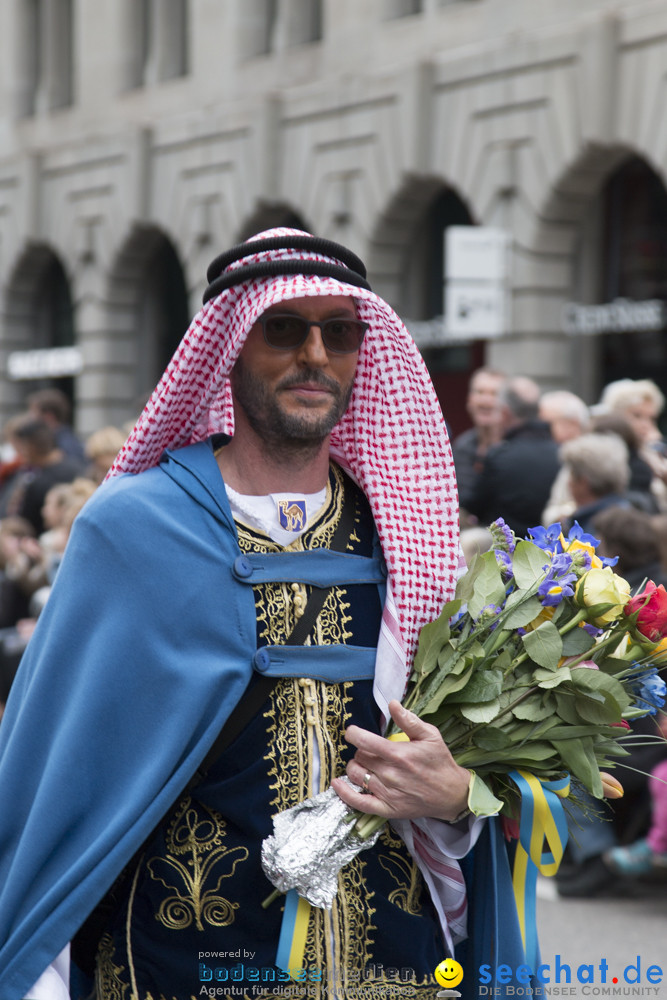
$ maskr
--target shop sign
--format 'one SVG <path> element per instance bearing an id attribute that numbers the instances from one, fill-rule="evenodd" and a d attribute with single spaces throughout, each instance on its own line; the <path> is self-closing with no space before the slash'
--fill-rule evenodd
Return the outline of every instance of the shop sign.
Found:
<path id="1" fill-rule="evenodd" d="M 588 335 L 619 332 L 630 332 L 659 331 L 664 329 L 667 317 L 665 303 L 658 299 L 639 301 L 619 298 L 609 303 L 594 305 L 584 305 L 576 303 L 568 303 L 564 306 L 562 316 L 562 328 L 566 333 Z"/>
<path id="2" fill-rule="evenodd" d="M 446 272 L 445 277 L 447 281 L 472 280 L 481 282 L 502 283 L 507 280 L 509 268 L 509 251 L 511 240 L 510 234 L 505 230 L 492 227 L 468 226 L 448 226 L 445 231 L 445 250 Z"/>
<path id="3" fill-rule="evenodd" d="M 511 239 L 507 231 L 490 227 L 464 226 L 450 226 L 445 231 L 445 325 L 449 337 L 468 339 L 499 337 L 508 329 L 508 285 Z"/>
<path id="4" fill-rule="evenodd" d="M 13 352 L 8 355 L 7 364 L 7 374 L 9 379 L 15 381 L 65 377 L 77 375 L 83 370 L 83 359 L 80 349 L 76 347 L 61 347 L 57 348 Z"/>
<path id="5" fill-rule="evenodd" d="M 448 283 L 447 290 L 446 313 L 446 325 L 448 334 L 454 337 L 464 337 L 469 339 L 498 337 L 507 330 L 507 293 L 504 285 L 487 282 L 457 281 Z"/>

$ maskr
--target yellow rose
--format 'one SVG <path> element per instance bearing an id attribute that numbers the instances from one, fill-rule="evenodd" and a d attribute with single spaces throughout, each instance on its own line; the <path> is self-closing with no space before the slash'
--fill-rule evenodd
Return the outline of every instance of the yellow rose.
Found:
<path id="1" fill-rule="evenodd" d="M 583 575 L 577 585 L 575 592 L 575 598 L 578 604 L 583 607 L 591 607 L 602 604 L 610 605 L 609 609 L 593 619 L 594 625 L 603 626 L 619 618 L 623 612 L 623 608 L 630 598 L 630 586 L 628 582 L 613 572 L 609 566 L 601 568 L 593 568 Z"/>
<path id="2" fill-rule="evenodd" d="M 652 662 L 662 664 L 667 661 L 667 637 L 664 637 L 651 649 L 651 656 Z"/>
<path id="3" fill-rule="evenodd" d="M 574 559 L 577 553 L 586 553 L 590 558 L 590 564 L 591 568 L 603 568 L 603 564 L 592 545 L 575 539 L 568 541 L 561 533 L 560 541 L 563 551 L 568 553 Z"/>

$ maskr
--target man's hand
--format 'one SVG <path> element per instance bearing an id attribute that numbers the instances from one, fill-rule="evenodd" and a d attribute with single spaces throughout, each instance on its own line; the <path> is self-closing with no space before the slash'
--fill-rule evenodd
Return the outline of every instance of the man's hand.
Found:
<path id="1" fill-rule="evenodd" d="M 413 819 L 429 817 L 451 821 L 466 809 L 471 772 L 456 763 L 436 727 L 419 719 L 415 714 L 403 708 L 398 701 L 392 701 L 388 706 L 393 720 L 410 741 L 393 741 L 356 726 L 348 727 L 345 738 L 357 748 L 354 758 L 347 765 L 347 775 L 353 783 L 366 789 L 365 793 L 355 791 L 340 779 L 333 779 L 332 786 L 343 801 L 353 809 L 391 819 Z"/>

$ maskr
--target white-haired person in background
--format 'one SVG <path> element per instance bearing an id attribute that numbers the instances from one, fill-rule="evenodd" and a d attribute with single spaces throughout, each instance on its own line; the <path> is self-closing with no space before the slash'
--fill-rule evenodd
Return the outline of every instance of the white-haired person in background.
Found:
<path id="1" fill-rule="evenodd" d="M 655 480 L 651 487 L 661 509 L 667 509 L 667 444 L 658 424 L 658 420 L 664 409 L 665 403 L 665 396 L 655 382 L 649 379 L 620 379 L 605 386 L 599 402 L 594 409 L 596 415 L 611 414 L 620 414 L 628 421 L 634 432 L 641 458 L 651 466 Z"/>
<path id="2" fill-rule="evenodd" d="M 600 512 L 610 506 L 631 506 L 626 494 L 630 476 L 627 447 L 620 437 L 613 434 L 603 434 L 589 433 L 575 438 L 561 445 L 559 453 L 562 464 L 569 476 L 570 491 L 575 502 L 575 508 L 566 528 L 576 520 L 585 531 L 591 531 L 592 520 Z"/>
<path id="3" fill-rule="evenodd" d="M 539 401 L 539 418 L 549 424 L 552 437 L 559 445 L 573 439 L 586 432 L 590 427 L 590 410 L 582 398 L 567 390 L 553 390 L 542 394 Z M 542 524 L 547 525 L 558 521 L 562 522 L 572 516 L 576 505 L 569 488 L 569 471 L 562 466 L 552 486 L 550 497 L 542 516 Z"/>

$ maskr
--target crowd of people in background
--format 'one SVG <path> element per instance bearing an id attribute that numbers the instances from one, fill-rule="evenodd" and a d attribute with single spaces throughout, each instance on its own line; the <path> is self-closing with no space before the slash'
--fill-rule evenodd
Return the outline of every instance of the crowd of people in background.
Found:
<path id="1" fill-rule="evenodd" d="M 467 560 L 492 546 L 488 525 L 501 516 L 519 537 L 527 537 L 531 527 L 559 522 L 566 534 L 575 523 L 599 541 L 598 554 L 618 560 L 614 571 L 627 580 L 634 594 L 648 580 L 667 586 L 667 443 L 658 426 L 666 402 L 663 394 L 652 380 L 621 379 L 606 386 L 598 402 L 591 407 L 570 391 L 543 392 L 534 380 L 481 368 L 471 378 L 467 407 L 473 427 L 452 440 L 453 452 L 460 492 L 462 544 Z M 637 889 L 667 875 L 667 744 L 647 741 L 630 752 L 630 769 L 623 770 L 624 798 L 600 807 L 597 817 L 571 816 L 571 835 L 566 857 L 555 879 L 561 896 L 580 896 Z M 636 734 L 667 737 L 667 718 L 648 716 L 632 723 Z"/>
<path id="2" fill-rule="evenodd" d="M 624 379 L 607 385 L 598 403 L 591 407 L 569 390 L 542 391 L 536 381 L 524 376 L 510 376 L 484 366 L 472 374 L 466 407 L 472 426 L 452 441 L 461 509 L 461 541 L 467 560 L 492 545 L 488 525 L 500 516 L 522 538 L 532 527 L 560 522 L 566 532 L 575 522 L 600 540 L 600 553 L 618 558 L 616 569 L 636 591 L 646 579 L 667 585 L 667 443 L 658 426 L 666 399 L 653 381 Z M 76 515 L 104 479 L 129 430 L 105 426 L 82 442 L 71 427 L 69 399 L 57 389 L 44 389 L 29 396 L 27 410 L 6 423 L 0 461 L 0 715 L 21 656 L 48 596 Z M 625 798 L 596 828 L 579 828 L 557 880 L 562 895 L 586 895 L 608 889 L 611 874 L 642 878 L 667 870 L 667 829 L 655 828 L 656 817 L 667 827 L 667 804 L 662 783 L 646 779 L 648 771 L 667 775 L 667 753 L 660 746 L 640 749 L 633 763 L 642 774 L 628 772 Z M 655 732 L 656 722 L 648 719 L 643 730 Z"/>
<path id="3" fill-rule="evenodd" d="M 49 593 L 65 549 L 73 521 L 82 507 L 105 477 L 126 436 L 125 430 L 107 426 L 90 435 L 84 443 L 72 429 L 70 404 L 66 395 L 56 388 L 40 390 L 28 397 L 26 410 L 6 422 L 0 458 L 0 716 L 20 659 Z"/>

